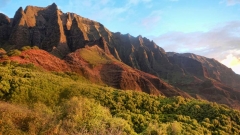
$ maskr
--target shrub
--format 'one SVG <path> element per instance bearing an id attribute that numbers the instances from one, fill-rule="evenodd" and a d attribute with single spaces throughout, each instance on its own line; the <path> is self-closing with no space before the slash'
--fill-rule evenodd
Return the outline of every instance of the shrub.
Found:
<path id="1" fill-rule="evenodd" d="M 39 49 L 39 47 L 37 46 L 33 46 L 32 49 Z"/>
<path id="2" fill-rule="evenodd" d="M 29 63 L 25 64 L 18 64 L 18 66 L 25 68 L 32 69 L 36 69 L 35 65 L 32 63 Z"/>
<path id="3" fill-rule="evenodd" d="M 91 134 L 134 134 L 134 130 L 133 132 L 130 127 L 126 121 L 120 118 L 113 118 L 108 110 L 95 102 L 95 101 L 80 97 L 73 97 L 63 105 L 64 118 L 62 124 L 63 131 L 64 131 L 68 134 L 74 134 L 78 133 L 82 134 L 84 132 Z"/>
<path id="4" fill-rule="evenodd" d="M 9 56 L 17 56 L 21 55 L 21 51 L 17 50 L 19 49 L 13 49 L 15 50 L 11 50 L 6 54 Z"/>
<path id="5" fill-rule="evenodd" d="M 181 124 L 176 121 L 175 120 L 172 124 L 171 122 L 171 126 L 169 126 L 169 133 L 172 135 L 180 135 L 181 133 L 182 128 L 181 130 Z"/>
<path id="6" fill-rule="evenodd" d="M 21 51 L 25 51 L 31 49 L 31 47 L 29 46 L 23 46 L 21 49 Z"/>
<path id="7" fill-rule="evenodd" d="M 0 48 L 0 55 L 6 54 L 6 51 L 2 48 Z"/>
<path id="8" fill-rule="evenodd" d="M 150 123 L 146 129 L 147 130 L 143 131 L 142 135 L 160 135 L 164 133 L 166 134 L 166 129 L 164 132 L 163 127 L 162 125 L 161 129 L 158 124 L 154 124 Z"/>
<path id="9" fill-rule="evenodd" d="M 8 58 L 8 55 L 4 54 L 0 56 L 2 58 L 5 60 L 9 59 Z"/>
<path id="10" fill-rule="evenodd" d="M 2 62 L 3 67 L 4 66 L 6 66 L 10 65 L 10 62 L 12 61 L 8 60 L 6 60 Z"/>
<path id="11" fill-rule="evenodd" d="M 46 134 L 46 132 L 51 133 L 49 134 L 54 134 L 54 126 L 55 128 L 54 122 L 56 122 L 56 119 L 54 119 L 54 115 L 52 115 L 48 113 L 41 113 L 46 109 L 44 108 L 43 108 L 33 111 L 23 106 L 18 105 L 14 105 L 4 102 L 0 102 L 0 120 L 1 118 L 0 127 L 1 127 L 0 134 L 10 134 L 14 135 L 33 134 Z"/>

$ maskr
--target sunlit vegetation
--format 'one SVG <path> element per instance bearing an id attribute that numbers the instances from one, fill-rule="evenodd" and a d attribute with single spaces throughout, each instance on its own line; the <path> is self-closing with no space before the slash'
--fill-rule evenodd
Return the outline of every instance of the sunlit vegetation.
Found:
<path id="1" fill-rule="evenodd" d="M 24 51 L 31 49 L 39 49 L 39 47 L 37 46 L 32 46 L 34 47 L 28 46 L 24 46 L 19 50 Z"/>
<path id="2" fill-rule="evenodd" d="M 89 49 L 91 48 L 85 48 L 81 49 L 79 53 L 80 53 L 81 57 L 89 63 L 94 66 L 94 65 L 101 64 L 109 63 L 110 62 L 115 60 L 112 58 L 111 58 L 104 53 L 102 53 L 100 49 L 96 47 L 92 47 L 94 48 Z"/>
<path id="3" fill-rule="evenodd" d="M 187 135 L 204 134 L 208 135 L 213 134 L 240 134 L 240 112 L 232 109 L 224 105 L 193 99 L 186 99 L 182 97 L 177 97 L 167 98 L 163 96 L 154 96 L 139 92 L 118 90 L 110 87 L 106 87 L 93 84 L 83 77 L 71 72 L 61 73 L 63 72 L 51 72 L 40 69 L 31 64 L 22 65 L 14 62 L 0 63 L 0 130 L 1 134 L 60 134 L 64 135 L 73 134 L 90 134 L 103 134 L 126 134 L 159 135 L 163 134 L 176 135 L 186 134 Z"/>
<path id="4" fill-rule="evenodd" d="M 11 50 L 8 52 L 7 53 L 8 56 L 19 56 L 21 53 L 21 51 L 17 49 L 13 49 L 15 50 Z"/>
<path id="5" fill-rule="evenodd" d="M 21 49 L 21 51 L 25 51 L 33 48 L 29 47 L 31 46 L 23 46 Z"/>
<path id="6" fill-rule="evenodd" d="M 21 55 L 21 51 L 25 51 L 31 49 L 40 49 L 36 46 L 31 47 L 29 46 L 23 46 L 20 50 L 16 49 L 11 50 L 7 51 L 6 51 L 2 48 L 0 48 L 0 58 L 5 58 L 5 59 L 9 57 L 7 56 L 17 56 Z"/>

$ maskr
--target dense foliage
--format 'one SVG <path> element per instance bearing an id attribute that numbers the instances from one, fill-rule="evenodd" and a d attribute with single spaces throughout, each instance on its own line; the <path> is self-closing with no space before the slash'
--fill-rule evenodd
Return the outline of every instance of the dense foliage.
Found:
<path id="1" fill-rule="evenodd" d="M 182 134 L 240 134 L 240 112 L 223 105 L 192 99 L 186 99 L 182 97 L 176 97 L 168 98 L 161 96 L 154 96 L 139 92 L 129 91 L 123 91 L 90 83 L 88 80 L 74 73 L 67 72 L 65 73 L 44 71 L 43 69 L 38 68 L 31 64 L 24 65 L 13 62 L 9 62 L 0 64 L 0 96 L 1 100 L 0 105 L 0 132 L 3 134 L 145 134 L 171 134 L 175 135 Z"/>

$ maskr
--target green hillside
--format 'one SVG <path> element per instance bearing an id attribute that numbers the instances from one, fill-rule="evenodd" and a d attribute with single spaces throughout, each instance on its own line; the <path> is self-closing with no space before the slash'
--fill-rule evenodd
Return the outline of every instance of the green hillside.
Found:
<path id="1" fill-rule="evenodd" d="M 0 66 L 0 132 L 5 135 L 10 134 L 59 134 L 63 135 L 72 134 L 84 134 L 88 135 L 97 134 L 136 134 L 157 135 L 164 134 L 174 135 L 187 134 L 191 135 L 204 134 L 240 134 L 240 112 L 232 109 L 226 106 L 194 99 L 185 99 L 181 97 L 176 97 L 168 98 L 161 96 L 154 96 L 139 92 L 118 90 L 110 87 L 101 86 L 94 84 L 77 74 L 68 72 L 64 73 L 46 71 L 31 64 L 24 65 L 13 62 L 3 62 Z"/>

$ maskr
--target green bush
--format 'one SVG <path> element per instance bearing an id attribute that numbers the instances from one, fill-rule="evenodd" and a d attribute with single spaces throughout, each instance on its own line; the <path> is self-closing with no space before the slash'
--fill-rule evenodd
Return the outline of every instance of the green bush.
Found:
<path id="1" fill-rule="evenodd" d="M 104 134 L 108 135 L 113 134 L 126 134 L 124 135 L 132 134 L 136 134 L 125 120 L 118 118 L 112 117 L 109 111 L 105 108 L 91 100 L 85 98 L 77 97 L 73 97 L 68 101 L 61 105 L 61 113 L 58 109 L 53 110 L 41 103 L 34 103 L 32 108 L 27 108 L 23 106 L 15 105 L 10 104 L 5 102 L 0 102 L 0 120 L 1 118 L 0 126 L 1 130 L 0 131 L 1 134 L 19 134 L 17 135 L 26 134 L 89 134 L 93 135 Z"/>
<path id="2" fill-rule="evenodd" d="M 6 51 L 2 48 L 0 48 L 0 55 L 2 55 L 6 54 Z"/>
<path id="3" fill-rule="evenodd" d="M 61 126 L 64 130 L 66 134 L 73 134 L 80 133 L 84 131 L 90 134 L 134 134 L 128 123 L 124 120 L 120 118 L 113 118 L 108 110 L 100 105 L 95 103 L 95 101 L 84 98 L 78 97 L 73 97 L 63 105 L 63 111 L 64 118 L 62 122 L 62 126 Z"/>
<path id="4" fill-rule="evenodd" d="M 21 51 L 17 50 L 19 49 L 13 49 L 15 50 L 11 50 L 6 54 L 9 56 L 17 56 L 21 55 Z"/>
<path id="5" fill-rule="evenodd" d="M 29 46 L 24 46 L 19 50 L 23 51 L 27 51 L 25 50 L 33 49 Z"/>
<path id="6" fill-rule="evenodd" d="M 33 46 L 32 49 L 39 49 L 39 47 L 37 46 Z"/>
<path id="7" fill-rule="evenodd" d="M 4 54 L 0 56 L 0 58 L 3 58 L 5 60 L 9 59 L 8 55 Z"/>

